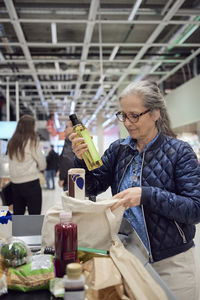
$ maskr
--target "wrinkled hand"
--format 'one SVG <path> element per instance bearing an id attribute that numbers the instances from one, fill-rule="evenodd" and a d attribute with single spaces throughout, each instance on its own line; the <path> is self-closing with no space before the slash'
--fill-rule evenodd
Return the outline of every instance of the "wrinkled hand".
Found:
<path id="1" fill-rule="evenodd" d="M 133 188 L 129 188 L 119 193 L 112 197 L 112 199 L 118 199 L 120 200 L 111 207 L 111 212 L 120 206 L 124 206 L 127 210 L 130 206 L 131 207 L 139 206 L 141 202 L 141 195 L 142 191 L 141 187 L 131 187 Z"/>
<path id="2" fill-rule="evenodd" d="M 69 135 L 69 139 L 72 143 L 72 150 L 79 159 L 82 159 L 82 154 L 88 150 L 88 148 L 86 143 L 84 143 L 84 139 L 77 136 L 77 133 L 74 133 L 74 132 Z"/>

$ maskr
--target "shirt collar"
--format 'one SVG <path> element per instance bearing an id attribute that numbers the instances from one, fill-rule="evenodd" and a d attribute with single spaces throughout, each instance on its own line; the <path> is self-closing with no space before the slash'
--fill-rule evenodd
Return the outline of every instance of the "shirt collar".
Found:
<path id="1" fill-rule="evenodd" d="M 123 145 L 127 145 L 131 147 L 133 150 L 137 150 L 136 147 L 136 141 L 138 140 L 131 138 L 129 135 L 121 144 Z M 143 150 L 144 151 L 145 151 L 156 141 L 160 134 L 160 132 L 158 132 L 158 134 L 153 138 L 155 139 L 151 140 L 147 145 L 146 144 Z"/>

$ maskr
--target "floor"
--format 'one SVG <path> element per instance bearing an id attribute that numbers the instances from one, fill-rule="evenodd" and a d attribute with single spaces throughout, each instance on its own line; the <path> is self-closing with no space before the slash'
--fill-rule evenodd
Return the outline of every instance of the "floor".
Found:
<path id="1" fill-rule="evenodd" d="M 45 214 L 48 209 L 54 205 L 58 203 L 62 204 L 61 203 L 61 198 L 62 188 L 58 186 L 58 177 L 56 177 L 55 180 L 55 186 L 56 186 L 55 190 L 50 190 L 42 189 L 42 195 L 43 199 L 42 208 L 42 214 Z"/>

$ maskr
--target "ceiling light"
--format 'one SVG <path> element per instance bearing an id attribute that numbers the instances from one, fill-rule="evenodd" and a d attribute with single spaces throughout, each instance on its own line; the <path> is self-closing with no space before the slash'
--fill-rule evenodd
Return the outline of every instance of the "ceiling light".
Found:
<path id="1" fill-rule="evenodd" d="M 56 23 L 51 23 L 51 28 L 52 38 L 52 42 L 53 44 L 57 44 L 57 32 Z"/>

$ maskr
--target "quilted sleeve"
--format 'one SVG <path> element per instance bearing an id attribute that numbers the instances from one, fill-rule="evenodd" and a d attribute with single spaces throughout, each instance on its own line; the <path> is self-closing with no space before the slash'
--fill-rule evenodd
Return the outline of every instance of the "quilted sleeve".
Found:
<path id="1" fill-rule="evenodd" d="M 86 173 L 86 196 L 91 195 L 97 195 L 105 191 L 111 186 L 113 178 L 113 168 L 115 160 L 116 155 L 117 155 L 120 144 L 120 140 L 117 140 L 109 146 L 110 147 L 106 150 L 101 158 L 103 162 L 103 165 L 99 168 L 92 171 L 88 171 L 86 166 L 83 160 L 79 160 L 76 156 L 74 162 L 75 166 L 80 168 L 80 167 L 85 169 Z"/>
<path id="2" fill-rule="evenodd" d="M 200 222 L 200 167 L 196 155 L 190 146 L 186 143 L 182 143 L 178 150 L 173 177 L 174 177 L 176 192 L 174 193 L 158 187 L 148 186 L 150 187 L 142 187 L 142 193 L 141 204 L 146 205 L 153 211 L 170 219 L 179 222 L 187 224 L 195 224 Z"/>

